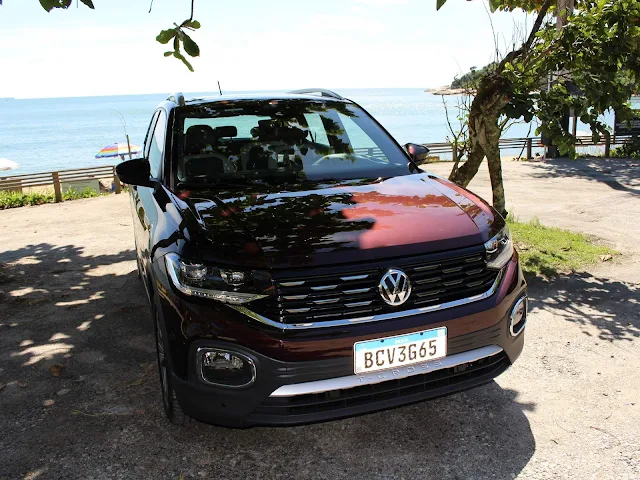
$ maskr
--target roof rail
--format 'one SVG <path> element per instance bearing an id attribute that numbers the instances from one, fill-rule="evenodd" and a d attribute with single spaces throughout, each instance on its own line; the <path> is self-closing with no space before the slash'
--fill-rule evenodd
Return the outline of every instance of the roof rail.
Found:
<path id="1" fill-rule="evenodd" d="M 294 94 L 315 94 L 319 93 L 321 97 L 327 97 L 336 99 L 340 100 L 344 100 L 344 98 L 338 94 L 330 90 L 321 88 L 309 88 L 305 89 L 295 90 L 287 93 Z"/>
<path id="2" fill-rule="evenodd" d="M 167 99 L 167 101 L 171 101 L 175 103 L 179 106 L 184 106 L 185 104 L 185 100 L 184 96 L 181 92 L 177 92 L 170 95 Z"/>

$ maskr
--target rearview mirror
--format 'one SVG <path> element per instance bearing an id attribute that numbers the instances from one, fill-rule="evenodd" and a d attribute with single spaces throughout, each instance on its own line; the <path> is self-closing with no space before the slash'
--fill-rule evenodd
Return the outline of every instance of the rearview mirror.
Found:
<path id="1" fill-rule="evenodd" d="M 135 159 L 126 161 L 121 163 L 116 166 L 116 173 L 121 182 L 126 184 L 138 186 L 151 187 L 153 184 L 150 178 L 150 165 L 147 159 L 142 158 L 140 159 Z"/>
<path id="2" fill-rule="evenodd" d="M 428 148 L 422 145 L 413 143 L 408 143 L 403 146 L 405 150 L 409 156 L 415 163 L 420 163 L 427 159 L 426 158 L 429 152 Z"/>

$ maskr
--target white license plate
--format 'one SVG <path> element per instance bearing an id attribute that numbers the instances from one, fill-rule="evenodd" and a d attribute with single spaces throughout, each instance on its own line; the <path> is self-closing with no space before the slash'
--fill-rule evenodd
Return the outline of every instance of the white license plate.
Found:
<path id="1" fill-rule="evenodd" d="M 447 353 L 447 327 L 443 327 L 434 329 L 402 335 L 354 343 L 354 374 L 361 374 L 416 364 L 445 357 Z"/>

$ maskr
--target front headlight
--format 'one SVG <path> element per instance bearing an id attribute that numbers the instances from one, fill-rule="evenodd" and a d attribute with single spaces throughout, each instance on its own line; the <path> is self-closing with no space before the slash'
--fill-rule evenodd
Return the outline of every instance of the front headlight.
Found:
<path id="1" fill-rule="evenodd" d="M 506 265 L 513 255 L 514 250 L 510 232 L 508 227 L 506 225 L 500 232 L 484 244 L 487 256 L 487 268 L 494 269 L 500 269 L 505 265 Z"/>
<path id="2" fill-rule="evenodd" d="M 187 295 L 217 300 L 225 303 L 238 305 L 269 296 L 266 291 L 269 287 L 268 280 L 252 272 L 233 269 L 223 269 L 182 260 L 177 254 L 170 253 L 165 256 L 167 271 L 173 285 L 181 292 Z"/>

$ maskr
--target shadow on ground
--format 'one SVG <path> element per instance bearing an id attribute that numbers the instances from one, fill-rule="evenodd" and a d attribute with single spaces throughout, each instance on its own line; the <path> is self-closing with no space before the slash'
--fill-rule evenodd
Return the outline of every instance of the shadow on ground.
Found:
<path id="1" fill-rule="evenodd" d="M 538 179 L 564 177 L 579 178 L 603 183 L 615 190 L 627 192 L 640 196 L 640 159 L 623 159 L 611 158 L 607 159 L 595 158 L 590 158 L 574 161 L 567 159 L 547 160 L 543 162 L 528 162 L 536 171 L 528 175 Z"/>
<path id="2" fill-rule="evenodd" d="M 569 322 L 580 325 L 584 334 L 589 336 L 596 335 L 599 339 L 612 342 L 617 341 L 631 341 L 640 336 L 640 318 L 637 313 L 640 309 L 640 285 L 599 277 L 586 272 L 578 272 L 567 275 L 552 276 L 553 281 L 544 281 L 537 278 L 528 279 L 531 300 L 530 307 L 533 311 L 538 308 L 545 309 Z"/>
<path id="3" fill-rule="evenodd" d="M 89 256 L 73 244 L 62 247 L 41 244 L 3 253 L 0 258 L 0 455 L 0 476 L 11 478 L 180 478 L 339 478 L 486 478 L 511 479 L 523 469 L 534 453 L 535 443 L 525 411 L 535 409 L 535 405 L 520 402 L 516 391 L 504 389 L 494 382 L 470 391 L 416 405 L 340 421 L 292 428 L 262 428 L 231 430 L 200 424 L 182 430 L 172 426 L 163 417 L 157 377 L 152 326 L 143 288 L 137 278 L 133 251 L 127 250 L 114 255 Z"/>

